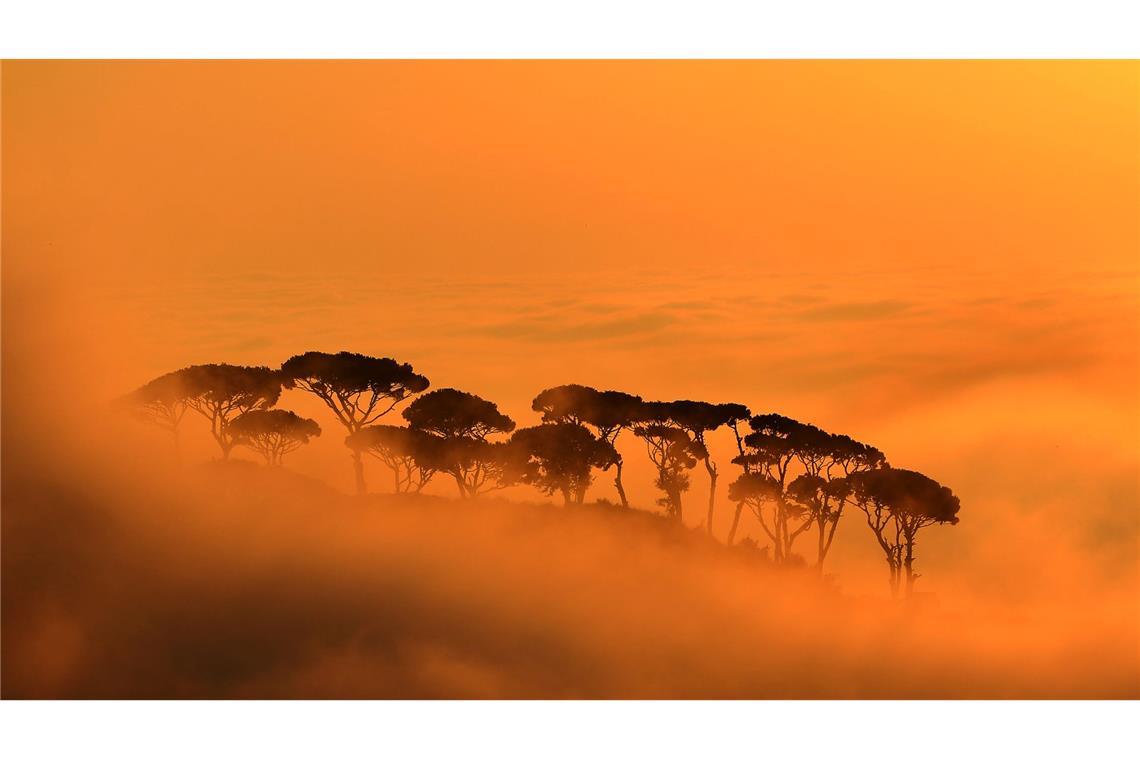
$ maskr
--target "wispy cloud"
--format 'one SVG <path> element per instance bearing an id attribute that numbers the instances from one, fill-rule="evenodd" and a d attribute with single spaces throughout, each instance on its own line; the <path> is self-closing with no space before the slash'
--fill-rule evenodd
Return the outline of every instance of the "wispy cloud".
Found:
<path id="1" fill-rule="evenodd" d="M 659 332 L 677 321 L 676 317 L 668 313 L 651 311 L 609 319 L 581 321 L 549 317 L 513 320 L 470 328 L 471 333 L 495 338 L 534 341 L 567 342 L 597 340 L 601 341 Z"/>
<path id="2" fill-rule="evenodd" d="M 904 301 L 896 300 L 877 300 L 879 301 L 837 303 L 815 307 L 794 314 L 793 318 L 805 321 L 853 321 L 881 319 L 899 314 L 912 308 L 912 304 Z"/>

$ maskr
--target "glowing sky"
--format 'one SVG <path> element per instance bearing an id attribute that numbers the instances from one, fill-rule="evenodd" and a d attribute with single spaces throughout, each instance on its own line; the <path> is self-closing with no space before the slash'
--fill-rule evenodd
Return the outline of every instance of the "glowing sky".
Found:
<path id="1" fill-rule="evenodd" d="M 4 66 L 6 239 L 17 262 L 50 241 L 65 262 L 87 254 L 107 265 L 169 274 L 186 270 L 428 272 L 453 276 L 521 270 L 551 272 L 636 265 L 688 275 L 714 265 L 756 264 L 762 270 L 823 271 L 884 266 L 976 265 L 1024 275 L 1026 268 L 1069 271 L 1078 255 L 1083 269 L 1115 269 L 1134 263 L 1137 186 L 1137 66 L 1131 63 L 933 62 L 376 62 L 15 63 Z"/>

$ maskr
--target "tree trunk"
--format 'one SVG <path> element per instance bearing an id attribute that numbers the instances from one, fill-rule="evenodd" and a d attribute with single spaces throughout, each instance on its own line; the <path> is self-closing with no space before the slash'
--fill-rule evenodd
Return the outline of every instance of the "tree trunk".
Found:
<path id="1" fill-rule="evenodd" d="M 783 563 L 785 558 L 784 546 L 786 529 L 785 526 L 785 512 L 782 500 L 777 500 L 774 518 L 773 532 L 774 536 L 773 558 L 776 563 Z"/>
<path id="2" fill-rule="evenodd" d="M 817 573 L 821 576 L 826 551 L 825 540 L 825 536 L 826 520 L 821 519 L 817 519 L 818 535 L 817 560 L 816 565 Z"/>
<path id="3" fill-rule="evenodd" d="M 913 563 L 913 540 L 908 540 L 906 544 L 906 551 L 904 563 L 906 583 L 906 596 L 909 598 L 912 594 L 914 582 Z"/>
<path id="4" fill-rule="evenodd" d="M 616 467 L 615 484 L 622 506 L 625 508 L 629 508 L 629 503 L 622 482 L 622 470 L 623 464 L 619 458 Z"/>
<path id="5" fill-rule="evenodd" d="M 211 419 L 211 433 L 222 452 L 222 457 L 223 461 L 228 460 L 230 451 L 232 445 L 228 440 L 224 423 L 217 418 Z"/>
<path id="6" fill-rule="evenodd" d="M 362 458 L 362 454 L 358 451 L 354 451 L 352 455 L 355 479 L 356 495 L 364 495 L 366 492 L 366 485 L 364 477 L 364 467 Z"/>
<path id="7" fill-rule="evenodd" d="M 738 502 L 735 510 L 733 519 L 727 540 L 727 545 L 731 547 L 734 543 L 734 540 L 740 518 L 744 504 L 743 502 Z"/>
<path id="8" fill-rule="evenodd" d="M 718 473 L 716 467 L 707 456 L 705 459 L 705 466 L 710 478 L 710 485 L 707 518 L 707 532 L 711 537 L 713 533 L 713 521 L 715 501 L 715 496 Z"/>
<path id="9" fill-rule="evenodd" d="M 838 525 L 838 523 L 842 516 L 842 504 L 830 517 L 830 519 L 822 522 L 820 526 L 822 545 L 822 552 L 819 556 L 818 563 L 822 575 L 822 567 L 825 559 L 830 550 Z M 826 528 L 826 538 L 822 539 L 822 534 Z M 830 522 L 830 527 L 827 529 L 827 522 Z"/>

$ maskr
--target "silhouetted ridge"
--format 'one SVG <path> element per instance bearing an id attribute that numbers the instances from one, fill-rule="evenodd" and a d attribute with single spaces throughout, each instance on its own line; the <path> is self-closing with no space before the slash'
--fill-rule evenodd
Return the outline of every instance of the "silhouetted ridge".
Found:
<path id="1" fill-rule="evenodd" d="M 685 496 L 692 484 L 692 471 L 701 464 L 709 481 L 703 529 L 712 538 L 720 465 L 709 445 L 709 432 L 730 428 L 736 446 L 730 461 L 741 469 L 727 490 L 735 508 L 725 544 L 734 546 L 743 510 L 749 510 L 771 544 L 762 548 L 776 564 L 803 565 L 796 543 L 814 535 L 814 569 L 821 575 L 845 509 L 852 505 L 862 513 L 888 564 L 892 594 L 898 594 L 903 577 L 908 596 L 918 575 L 914 569 L 917 532 L 930 524 L 957 524 L 958 501 L 949 489 L 921 474 L 892 468 L 879 448 L 776 413 L 752 414 L 747 405 L 693 400 L 657 401 L 620 391 L 569 383 L 540 391 L 531 403 L 542 424 L 521 428 L 492 401 L 453 387 L 426 392 L 430 382 L 406 363 L 344 351 L 334 354 L 311 351 L 286 359 L 280 370 L 229 365 L 199 365 L 157 377 L 117 403 L 140 419 L 176 433 L 185 410 L 193 409 L 210 421 L 211 431 L 226 459 L 235 445 L 248 445 L 272 465 L 322 432 L 317 422 L 274 407 L 284 389 L 299 389 L 319 398 L 347 433 L 343 440 L 353 459 L 357 494 L 365 495 L 364 455 L 376 458 L 389 470 L 394 494 L 418 494 L 440 473 L 454 480 L 461 501 L 520 484 L 562 497 L 564 505 L 582 508 L 596 472 L 613 471 L 615 492 L 624 510 L 630 507 L 623 483 L 623 457 L 616 443 L 626 429 L 643 445 L 656 474 L 657 503 L 666 518 L 683 526 Z M 377 423 L 398 405 L 411 400 L 402 412 L 407 427 Z"/>

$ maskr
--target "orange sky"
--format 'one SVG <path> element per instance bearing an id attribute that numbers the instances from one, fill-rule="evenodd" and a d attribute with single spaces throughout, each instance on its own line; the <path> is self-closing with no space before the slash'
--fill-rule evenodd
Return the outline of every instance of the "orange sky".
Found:
<path id="1" fill-rule="evenodd" d="M 60 366 L 89 382 L 50 388 L 103 401 L 163 371 L 199 361 L 277 364 L 298 351 L 348 349 L 409 360 L 438 387 L 454 385 L 496 400 L 522 424 L 534 424 L 528 401 L 540 388 L 568 381 L 620 388 L 652 398 L 697 397 L 783 412 L 877 444 L 898 465 L 927 471 L 963 497 L 963 524 L 923 546 L 931 583 L 993 585 L 995 562 L 1038 573 L 1023 557 L 1004 556 L 986 538 L 1008 521 L 1035 520 L 1043 547 L 1061 533 L 1072 549 L 1106 545 L 1105 573 L 1135 567 L 1137 512 L 1138 255 L 1140 251 L 1140 68 L 1136 63 L 934 62 L 5 62 L 3 66 L 3 248 L 5 416 L 16 402 L 47 404 L 30 386 Z M 281 405 L 312 413 L 327 435 L 294 457 L 290 466 L 347 488 L 350 473 L 333 422 L 302 398 L 287 394 Z M 645 505 L 654 497 L 644 463 L 631 465 L 630 496 Z M 840 542 L 836 562 L 879 561 L 852 542 Z M 705 480 L 698 469 L 689 503 L 699 503 Z M 591 494 L 611 496 L 602 478 Z M 212 455 L 203 436 L 196 455 Z"/>
<path id="2" fill-rule="evenodd" d="M 682 271 L 754 263 L 763 271 L 943 265 L 996 267 L 1005 272 L 1068 271 L 1078 254 L 1084 270 L 1117 269 L 1135 264 L 1137 185 L 1137 65 L 1129 62 L 164 62 L 8 62 L 3 73 L 6 265 L 17 272 L 31 259 L 71 265 L 80 257 L 98 258 L 100 268 L 169 275 L 188 271 L 346 271 L 469 274 L 638 265 Z"/>

